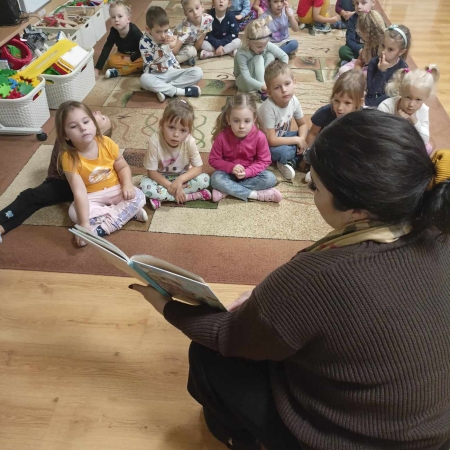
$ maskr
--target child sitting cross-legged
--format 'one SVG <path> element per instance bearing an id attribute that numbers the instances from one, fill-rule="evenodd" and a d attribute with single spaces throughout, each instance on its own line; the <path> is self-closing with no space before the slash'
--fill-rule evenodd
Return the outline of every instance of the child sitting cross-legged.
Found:
<path id="1" fill-rule="evenodd" d="M 231 4 L 229 10 L 234 16 L 239 25 L 239 31 L 243 31 L 247 25 L 249 23 L 253 20 L 257 18 L 257 13 L 251 7 L 250 0 L 231 0 Z"/>
<path id="2" fill-rule="evenodd" d="M 273 61 L 277 58 L 288 64 L 289 59 L 288 55 L 273 43 L 269 42 L 271 32 L 266 23 L 271 19 L 267 18 L 253 21 L 247 27 L 244 34 L 243 45 L 236 53 L 235 57 L 234 68 L 235 81 L 239 90 L 245 92 L 253 92 L 257 90 L 263 100 L 267 100 L 267 88 L 264 80 L 265 68 Z"/>
<path id="3" fill-rule="evenodd" d="M 155 133 L 149 140 L 149 145 L 144 160 L 144 166 L 147 170 L 147 175 L 142 178 L 140 186 L 146 197 L 150 199 L 150 206 L 156 210 L 161 206 L 161 201 L 170 201 L 180 203 L 196 200 L 211 200 L 211 193 L 206 189 L 209 185 L 210 176 L 202 172 L 203 163 L 194 138 L 191 134 L 194 121 L 194 112 L 192 106 L 186 101 L 182 99 L 174 99 L 169 102 L 160 121 L 160 131 Z"/>
<path id="4" fill-rule="evenodd" d="M 259 127 L 259 121 L 257 115 L 255 96 L 251 94 L 239 94 L 228 98 L 226 105 L 217 119 L 212 137 L 213 143 L 209 158 L 210 165 L 216 170 L 211 177 L 211 185 L 213 189 L 213 201 L 217 202 L 227 196 L 231 195 L 245 201 L 249 199 L 279 203 L 282 199 L 281 193 L 275 188 L 276 178 L 273 172 L 266 170 L 271 162 L 270 153 L 266 137 Z"/>
<path id="5" fill-rule="evenodd" d="M 206 34 L 212 30 L 213 17 L 205 13 L 201 0 L 182 0 L 181 2 L 186 18 L 178 25 L 174 28 L 174 33 L 177 37 L 177 41 L 173 51 L 179 63 L 187 62 L 191 67 L 196 64 L 197 53 L 202 47 Z"/>
<path id="6" fill-rule="evenodd" d="M 112 26 L 99 58 L 95 66 L 95 77 L 97 79 L 107 60 L 109 68 L 105 73 L 105 78 L 111 78 L 134 73 L 142 71 L 143 63 L 139 49 L 139 44 L 143 33 L 135 24 L 131 23 L 131 7 L 120 0 L 115 0 L 109 3 L 109 15 L 112 22 Z M 117 52 L 109 55 L 114 45 L 117 45 Z"/>
<path id="7" fill-rule="evenodd" d="M 212 31 L 207 34 L 202 44 L 202 50 L 199 57 L 202 59 L 220 56 L 236 52 L 241 47 L 241 41 L 238 37 L 238 26 L 233 14 L 227 11 L 229 4 L 229 0 L 214 0 L 213 3 L 214 8 L 210 10 L 211 15 L 213 18 Z"/>
<path id="8" fill-rule="evenodd" d="M 298 41 L 295 39 L 290 39 L 289 34 L 289 27 L 291 27 L 293 31 L 298 31 L 299 27 L 297 20 L 295 19 L 293 11 L 290 7 L 288 0 L 269 0 L 269 7 L 265 14 L 260 17 L 263 18 L 270 16 L 271 20 L 269 21 L 268 26 L 272 33 L 270 41 L 276 45 L 288 55 L 295 54 L 298 47 Z"/>
<path id="9" fill-rule="evenodd" d="M 306 147 L 306 139 L 308 127 L 304 117 L 300 103 L 294 94 L 294 80 L 290 69 L 287 64 L 280 61 L 274 61 L 266 68 L 265 77 L 269 98 L 258 108 L 258 115 L 267 137 L 271 153 L 272 161 L 276 162 L 279 170 L 285 179 L 290 180 L 295 176 L 295 169 L 302 158 L 302 154 Z M 291 123 L 294 118 L 299 131 L 290 131 Z"/>
<path id="10" fill-rule="evenodd" d="M 193 67 L 182 70 L 172 51 L 177 42 L 169 29 L 169 19 L 165 10 L 158 6 L 150 6 L 146 12 L 146 32 L 140 42 L 140 49 L 144 62 L 144 72 L 140 79 L 142 88 L 156 93 L 159 100 L 163 102 L 166 97 L 182 96 L 191 97 L 199 97 L 201 94 L 200 88 L 194 84 L 202 79 L 203 75 L 201 68 Z"/>

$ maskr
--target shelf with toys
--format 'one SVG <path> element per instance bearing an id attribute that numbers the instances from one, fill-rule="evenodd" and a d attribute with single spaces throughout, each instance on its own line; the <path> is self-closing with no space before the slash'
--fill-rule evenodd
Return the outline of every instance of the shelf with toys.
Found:
<path id="1" fill-rule="evenodd" d="M 47 121 L 50 116 L 49 109 L 57 109 L 61 103 L 70 100 L 82 101 L 90 91 L 95 84 L 95 77 L 93 59 L 93 50 L 85 50 L 73 42 L 67 39 L 62 39 L 40 56 L 19 71 L 9 69 L 0 71 L 0 134 L 37 134 L 38 139 L 45 140 L 46 136 L 40 127 Z"/>

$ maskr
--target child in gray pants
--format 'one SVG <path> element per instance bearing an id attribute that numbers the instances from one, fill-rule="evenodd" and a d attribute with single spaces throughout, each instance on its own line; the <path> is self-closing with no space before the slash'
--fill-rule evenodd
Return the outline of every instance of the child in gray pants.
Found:
<path id="1" fill-rule="evenodd" d="M 169 30 L 169 19 L 165 11 L 161 7 L 151 6 L 146 13 L 146 31 L 141 39 L 139 47 L 143 60 L 143 74 L 140 79 L 142 88 L 156 93 L 159 100 L 163 102 L 166 96 L 171 97 L 175 96 L 198 97 L 201 95 L 200 88 L 195 84 L 203 78 L 202 68 L 196 67 L 185 69 L 181 69 L 179 64 L 174 55 L 171 49 L 176 45 L 176 40 Z"/>

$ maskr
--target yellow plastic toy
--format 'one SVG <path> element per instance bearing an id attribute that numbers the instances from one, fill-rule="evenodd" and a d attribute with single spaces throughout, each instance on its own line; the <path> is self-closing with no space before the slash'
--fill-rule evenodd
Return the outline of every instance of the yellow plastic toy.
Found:
<path id="1" fill-rule="evenodd" d="M 54 45 L 50 47 L 47 51 L 34 61 L 22 70 L 18 72 L 17 76 L 27 79 L 34 79 L 38 76 L 42 74 L 45 70 L 57 61 L 58 59 L 72 48 L 78 45 L 77 44 L 67 39 L 64 39 L 59 41 Z"/>

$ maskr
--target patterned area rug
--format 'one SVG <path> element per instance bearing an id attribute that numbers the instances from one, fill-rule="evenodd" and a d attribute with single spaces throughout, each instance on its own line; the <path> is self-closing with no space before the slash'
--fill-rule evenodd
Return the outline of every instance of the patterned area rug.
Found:
<path id="1" fill-rule="evenodd" d="M 279 204 L 252 202 L 245 203 L 230 197 L 215 205 L 204 202 L 194 202 L 183 207 L 168 204 L 155 212 L 149 210 L 149 220 L 147 224 L 130 222 L 124 230 L 191 235 L 220 236 L 307 241 L 315 240 L 321 237 L 329 230 L 314 206 L 311 194 L 303 182 L 304 174 L 298 174 L 293 183 L 282 180 L 274 166 L 270 168 L 278 175 L 279 187 L 285 199 Z M 113 126 L 113 138 L 124 151 L 124 155 L 132 168 L 133 178 L 136 186 L 145 171 L 141 165 L 149 136 L 157 130 L 166 102 L 160 103 L 154 94 L 140 90 L 138 75 L 116 79 L 100 78 L 84 102 L 94 109 L 98 109 L 112 118 Z M 305 29 L 291 35 L 299 41 L 298 53 L 290 62 L 296 82 L 295 92 L 307 117 L 329 101 L 332 84 L 338 66 L 338 48 L 344 41 L 344 32 L 336 30 L 326 35 L 313 36 Z M 204 78 L 200 83 L 202 94 L 201 98 L 191 100 L 196 114 L 193 133 L 206 164 L 211 145 L 211 131 L 228 95 L 237 93 L 233 73 L 234 58 L 227 56 L 197 62 L 204 72 Z M 54 137 L 54 131 L 46 143 L 39 148 L 20 173 L 0 198 L 0 207 L 7 205 L 21 190 L 41 183 L 44 178 Z M 26 224 L 66 227 L 72 225 L 67 215 L 67 205 L 58 205 L 40 211 L 27 220 Z M 171 20 L 177 22 L 182 16 L 179 0 L 169 2 L 151 2 L 159 5 L 166 4 Z"/>

